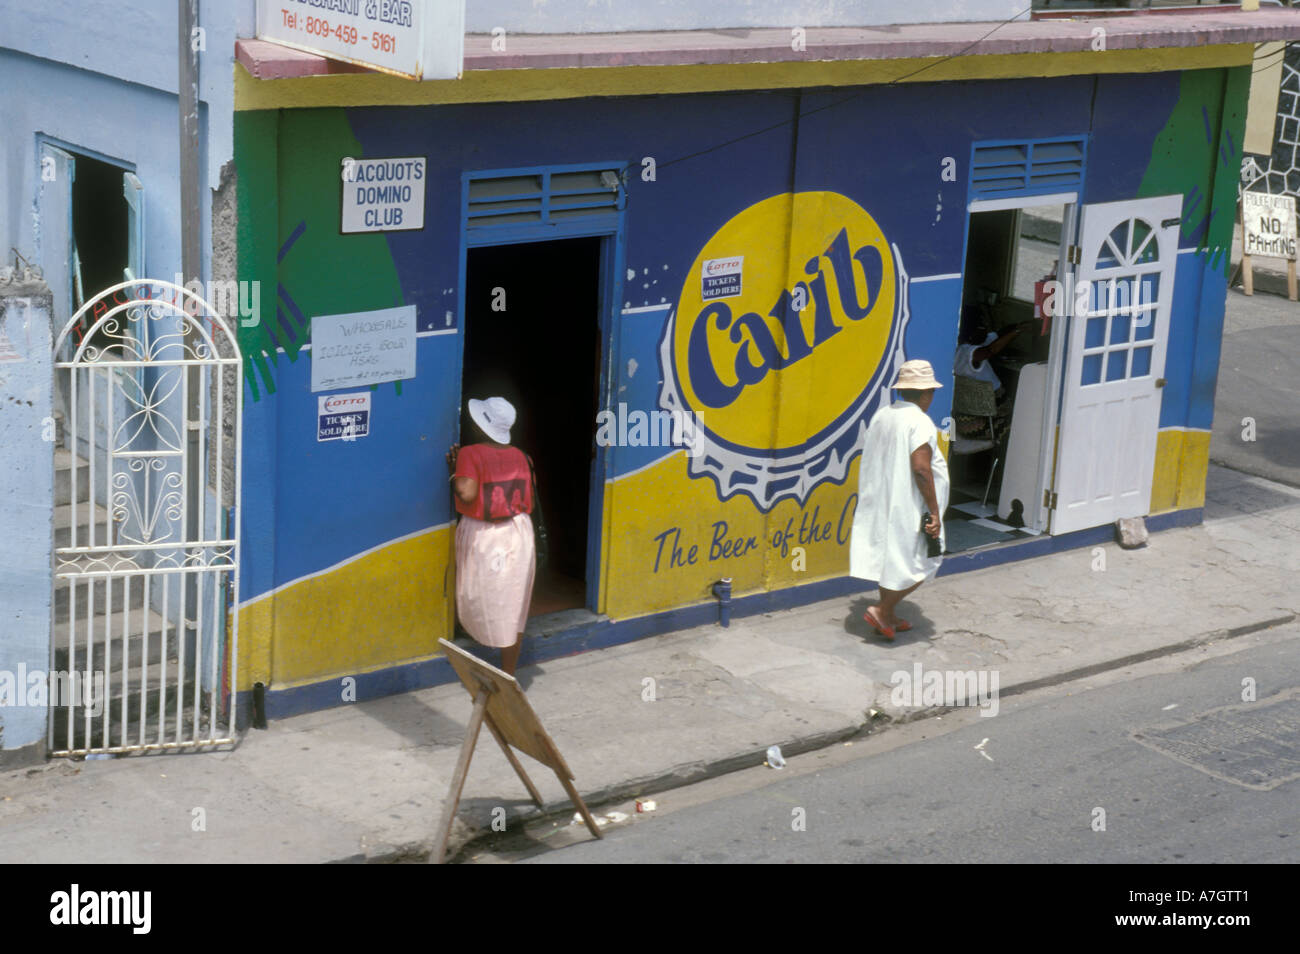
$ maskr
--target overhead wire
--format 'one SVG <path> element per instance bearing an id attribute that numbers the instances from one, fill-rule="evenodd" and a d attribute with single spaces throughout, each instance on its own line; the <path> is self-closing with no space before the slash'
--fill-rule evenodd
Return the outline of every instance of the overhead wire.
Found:
<path id="1" fill-rule="evenodd" d="M 863 96 L 869 90 L 863 89 L 838 100 L 800 113 L 796 116 L 716 144 L 658 165 L 662 169 L 710 153 L 788 125 L 804 118 L 845 104 Z M 1032 6 L 999 23 L 980 37 L 957 52 L 943 56 L 905 75 L 893 78 L 880 86 L 888 87 L 909 79 L 924 71 L 938 66 L 947 61 L 964 55 L 971 49 L 983 42 L 996 31 L 1019 19 L 1032 10 Z"/>

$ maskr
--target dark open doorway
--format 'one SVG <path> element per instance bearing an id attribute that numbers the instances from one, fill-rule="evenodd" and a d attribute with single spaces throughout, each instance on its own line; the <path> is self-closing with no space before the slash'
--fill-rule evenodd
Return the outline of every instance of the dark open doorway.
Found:
<path id="1" fill-rule="evenodd" d="M 1064 206 L 1058 205 L 1028 209 L 1014 208 L 974 212 L 969 215 L 960 322 L 953 357 L 952 427 L 949 454 L 951 481 L 946 538 L 949 553 L 1015 542 L 1038 533 L 1032 526 L 1050 343 L 1050 324 L 1035 318 L 1036 285 L 1056 277 L 1060 242 L 1045 239 L 1053 225 L 1059 237 Z"/>
<path id="2" fill-rule="evenodd" d="M 74 152 L 75 170 L 71 193 L 71 210 L 73 241 L 71 310 L 75 311 L 88 301 L 92 301 L 103 291 L 125 280 L 130 257 L 130 229 L 128 223 L 128 207 L 123 192 L 123 168 Z M 102 348 L 117 348 L 121 346 L 120 339 L 102 328 L 95 343 Z M 73 341 L 78 344 L 97 316 L 87 314 L 74 331 Z"/>
<path id="3" fill-rule="evenodd" d="M 467 253 L 461 434 L 462 444 L 485 440 L 468 418 L 467 399 L 503 396 L 518 410 L 511 442 L 532 456 L 536 467 L 539 495 L 550 541 L 550 564 L 537 575 L 530 616 L 585 606 L 591 470 L 600 375 L 599 285 L 601 242 L 599 237 L 473 248 Z"/>
<path id="4" fill-rule="evenodd" d="M 76 305 L 92 300 L 102 291 L 124 280 L 124 270 L 128 263 L 128 210 L 123 195 L 123 169 L 83 155 L 76 155 L 76 174 L 72 189 L 72 218 L 75 246 L 79 263 L 80 299 Z"/>

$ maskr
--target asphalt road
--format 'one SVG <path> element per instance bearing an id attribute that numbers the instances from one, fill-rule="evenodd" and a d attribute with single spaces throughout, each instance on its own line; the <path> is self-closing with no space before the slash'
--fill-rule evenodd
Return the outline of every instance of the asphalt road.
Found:
<path id="1" fill-rule="evenodd" d="M 1300 304 L 1278 296 L 1260 293 L 1247 297 L 1238 289 L 1231 289 L 1228 296 L 1211 447 L 1211 460 L 1231 468 L 1300 487 Z M 1251 436 L 1242 422 L 1249 417 L 1254 423 L 1254 441 L 1246 439 Z"/>
<path id="2" fill-rule="evenodd" d="M 888 729 L 855 743 L 800 756 L 779 772 L 762 767 L 657 795 L 660 811 L 606 826 L 604 841 L 594 841 L 578 827 L 541 822 L 494 845 L 471 849 L 471 861 L 544 863 L 1029 862 L 1115 863 L 1298 862 L 1300 853 L 1300 625 L 1292 624 L 1063 686 L 1003 699 L 994 718 L 970 709 Z M 1257 701 L 1242 703 L 1243 679 L 1256 679 Z M 1095 831 L 1102 809 L 1105 829 Z"/>

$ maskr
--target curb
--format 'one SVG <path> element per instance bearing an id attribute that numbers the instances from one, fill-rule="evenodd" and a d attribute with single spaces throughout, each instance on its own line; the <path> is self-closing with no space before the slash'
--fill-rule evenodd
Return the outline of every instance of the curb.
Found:
<path id="1" fill-rule="evenodd" d="M 1228 287 L 1229 292 L 1235 292 L 1243 297 L 1253 297 L 1262 293 L 1284 298 L 1288 297 L 1286 273 L 1254 265 L 1253 270 L 1253 296 L 1246 296 L 1240 275 L 1234 284 Z M 1230 276 L 1239 267 L 1240 263 L 1239 259 L 1231 264 Z"/>
<path id="2" fill-rule="evenodd" d="M 1050 219 L 1035 215 L 1027 211 L 1021 211 L 1021 237 L 1029 238 L 1054 244 L 1059 244 L 1061 234 L 1062 224 L 1059 220 Z"/>
<path id="3" fill-rule="evenodd" d="M 654 774 L 627 780 L 581 794 L 593 814 L 603 805 L 670 790 L 764 764 L 765 751 L 748 751 L 709 762 L 688 762 Z M 1006 686 L 998 691 L 1000 699 L 1070 682 L 1196 648 L 1209 643 L 1241 637 L 1297 621 L 1298 613 L 1288 614 L 1232 628 L 1213 630 L 1178 642 Z M 906 724 L 956 711 L 954 706 L 934 706 L 893 713 L 883 711 L 858 725 L 777 742 L 785 756 L 800 755 L 869 735 L 896 725 Z M 427 839 L 395 845 L 377 845 L 365 852 L 343 858 L 334 863 L 375 863 L 426 862 L 432 850 L 432 836 Z M 511 822 L 526 824 L 572 815 L 574 806 L 566 800 L 523 810 L 511 817 Z M 458 839 L 455 826 L 448 845 L 447 864 L 457 863 L 467 850 L 498 833 L 480 830 L 465 832 Z"/>
<path id="4" fill-rule="evenodd" d="M 1250 460 L 1244 464 L 1238 461 L 1232 461 L 1211 455 L 1210 460 L 1211 464 L 1246 476 L 1260 479 L 1294 489 L 1300 489 L 1300 481 L 1294 476 L 1285 472 L 1274 474 L 1261 472 L 1259 463 Z"/>

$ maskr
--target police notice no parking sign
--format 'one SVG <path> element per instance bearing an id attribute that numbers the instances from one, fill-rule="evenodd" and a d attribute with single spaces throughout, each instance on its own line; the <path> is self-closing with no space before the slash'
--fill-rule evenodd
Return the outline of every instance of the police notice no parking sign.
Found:
<path id="1" fill-rule="evenodd" d="M 1276 195 L 1246 191 L 1242 193 L 1243 253 L 1249 255 L 1296 260 L 1297 250 L 1295 197 L 1288 195 Z"/>

